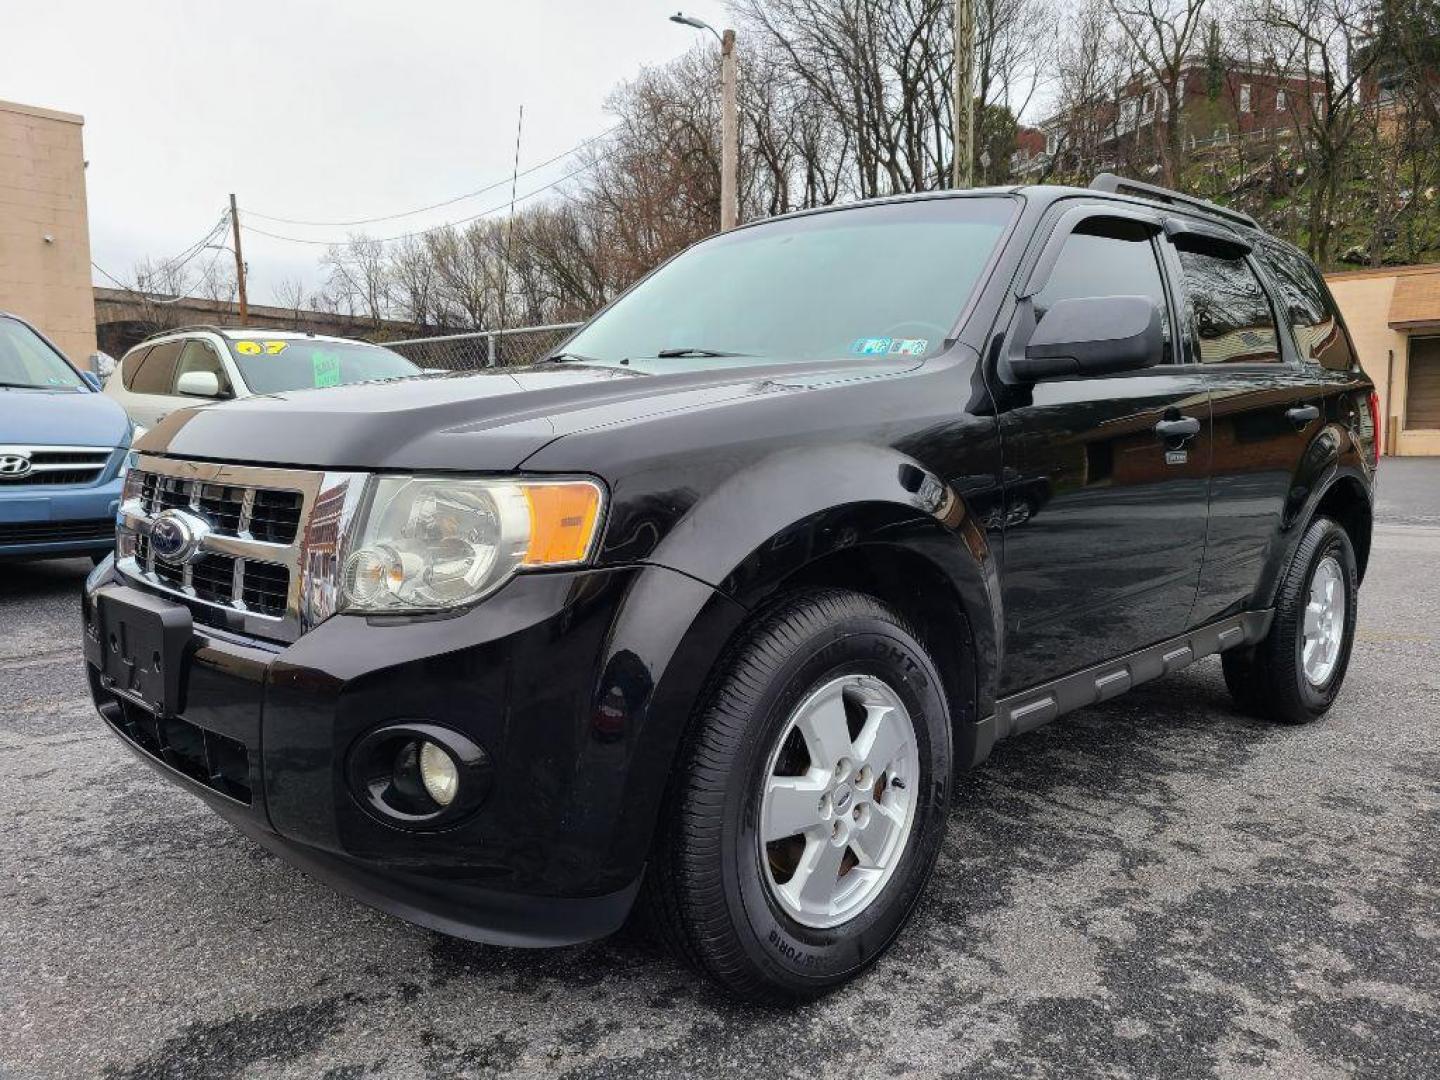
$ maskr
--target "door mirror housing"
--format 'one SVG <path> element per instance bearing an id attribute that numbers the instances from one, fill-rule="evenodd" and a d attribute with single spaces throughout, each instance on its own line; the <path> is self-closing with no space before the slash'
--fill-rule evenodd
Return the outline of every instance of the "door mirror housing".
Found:
<path id="1" fill-rule="evenodd" d="M 104 388 L 99 376 L 94 372 L 82 370 L 80 373 L 87 385 L 93 390 L 100 391 Z"/>
<path id="2" fill-rule="evenodd" d="M 1074 297 L 1057 301 L 1044 313 L 1022 355 L 1011 359 L 1013 375 L 1026 382 L 1057 376 L 1097 376 L 1146 368 L 1162 363 L 1164 347 L 1161 309 L 1149 298 L 1140 296 Z"/>
<path id="3" fill-rule="evenodd" d="M 222 389 L 219 378 L 214 372 L 200 370 L 193 370 L 182 373 L 176 381 L 176 391 L 179 395 L 214 398 L 222 397 Z"/>

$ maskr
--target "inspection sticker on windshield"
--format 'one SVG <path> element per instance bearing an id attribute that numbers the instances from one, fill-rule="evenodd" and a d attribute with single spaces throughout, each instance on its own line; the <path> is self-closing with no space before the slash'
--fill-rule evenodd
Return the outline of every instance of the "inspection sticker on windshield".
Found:
<path id="1" fill-rule="evenodd" d="M 340 359 L 338 355 L 333 353 L 317 352 L 312 357 L 313 377 L 313 386 L 319 388 L 336 386 L 340 384 Z"/>
<path id="2" fill-rule="evenodd" d="M 854 341 L 850 350 L 852 354 L 869 356 L 884 355 L 923 355 L 928 347 L 928 339 L 899 339 L 883 337 L 881 338 L 861 338 Z"/>
<path id="3" fill-rule="evenodd" d="M 862 355 L 883 355 L 889 352 L 892 344 L 892 338 L 866 338 L 856 339 L 850 350 L 853 354 Z"/>

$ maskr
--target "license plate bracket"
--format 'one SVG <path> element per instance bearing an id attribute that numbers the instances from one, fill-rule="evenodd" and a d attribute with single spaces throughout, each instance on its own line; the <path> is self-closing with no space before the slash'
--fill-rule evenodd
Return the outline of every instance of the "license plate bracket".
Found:
<path id="1" fill-rule="evenodd" d="M 87 652 L 93 652 L 104 683 L 109 688 L 130 697 L 159 716 L 173 716 L 182 711 L 183 671 L 192 638 L 193 623 L 189 609 L 125 586 L 106 586 L 96 592 L 98 641 L 87 641 Z"/>

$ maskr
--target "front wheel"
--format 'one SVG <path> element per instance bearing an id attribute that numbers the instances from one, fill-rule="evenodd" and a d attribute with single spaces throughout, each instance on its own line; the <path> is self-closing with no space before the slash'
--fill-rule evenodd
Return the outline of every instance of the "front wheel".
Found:
<path id="1" fill-rule="evenodd" d="M 951 744 L 948 710 L 934 662 L 902 619 L 872 598 L 839 590 L 815 590 L 792 595 L 761 616 L 724 660 L 687 750 L 686 764 L 646 882 L 650 916 L 678 951 L 739 996 L 754 1000 L 814 998 L 849 980 L 877 959 L 904 924 L 935 862 L 945 825 L 950 786 Z"/>
<path id="2" fill-rule="evenodd" d="M 1348 667 L 1356 625 L 1358 574 L 1353 547 L 1345 530 L 1332 519 L 1320 517 L 1310 524 L 1278 589 L 1274 618 L 1268 636 L 1253 647 L 1227 652 L 1222 657 L 1225 680 L 1234 699 L 1246 711 L 1285 723 L 1309 723 L 1328 711 L 1339 692 Z"/>

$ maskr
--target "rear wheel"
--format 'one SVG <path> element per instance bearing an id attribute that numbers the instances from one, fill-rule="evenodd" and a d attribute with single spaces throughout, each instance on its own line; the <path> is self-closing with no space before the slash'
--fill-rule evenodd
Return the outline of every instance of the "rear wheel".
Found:
<path id="1" fill-rule="evenodd" d="M 1358 573 L 1353 548 L 1345 530 L 1332 519 L 1320 517 L 1310 524 L 1279 587 L 1272 626 L 1266 638 L 1252 647 L 1225 653 L 1222 660 L 1227 686 L 1239 706 L 1249 712 L 1285 723 L 1308 723 L 1325 714 L 1340 691 L 1348 666 L 1355 628 Z"/>
<path id="2" fill-rule="evenodd" d="M 904 924 L 933 866 L 945 825 L 951 765 L 950 721 L 937 671 L 915 635 L 897 615 L 867 596 L 836 590 L 815 590 L 790 596 L 757 620 L 726 658 L 687 750 L 687 761 L 645 886 L 650 913 L 674 948 L 732 991 L 753 1000 L 816 997 L 852 978 L 877 958 Z"/>

